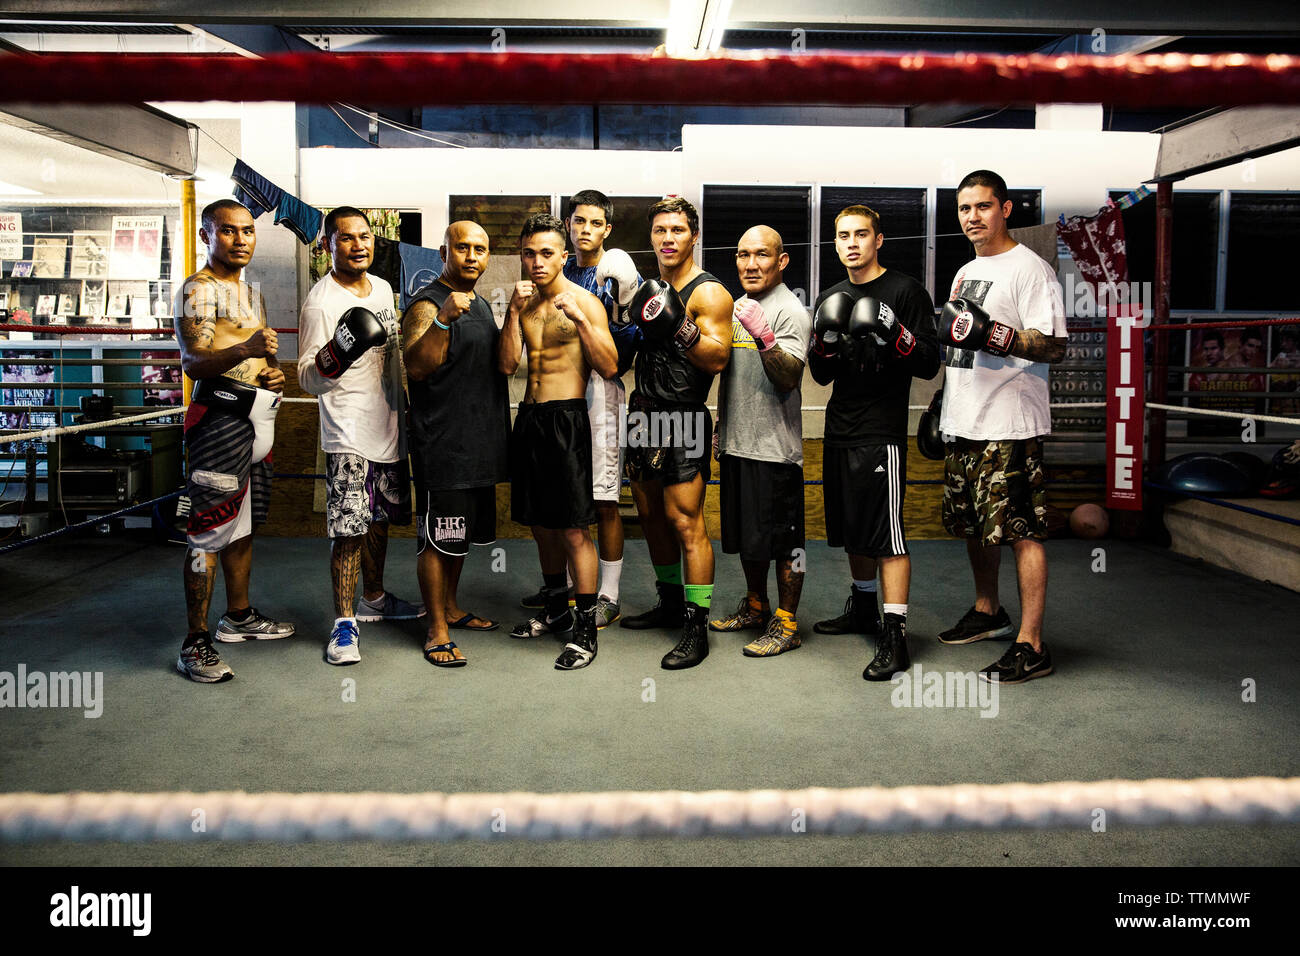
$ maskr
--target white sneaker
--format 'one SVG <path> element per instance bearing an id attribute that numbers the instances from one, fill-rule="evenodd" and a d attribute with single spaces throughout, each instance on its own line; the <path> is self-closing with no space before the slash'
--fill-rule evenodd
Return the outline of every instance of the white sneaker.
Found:
<path id="1" fill-rule="evenodd" d="M 355 623 L 350 620 L 342 620 L 336 623 L 326 650 L 326 661 L 333 665 L 345 665 L 354 664 L 360 662 L 359 643 L 359 632 Z"/>

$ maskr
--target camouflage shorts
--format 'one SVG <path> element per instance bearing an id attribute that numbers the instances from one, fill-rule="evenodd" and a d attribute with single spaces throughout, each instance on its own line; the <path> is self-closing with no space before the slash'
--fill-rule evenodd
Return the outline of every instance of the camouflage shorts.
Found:
<path id="1" fill-rule="evenodd" d="M 942 520 L 947 531 L 957 537 L 978 538 L 984 546 L 1003 544 L 1025 538 L 1043 539 L 1047 537 L 1046 506 L 1046 484 L 1042 464 L 1041 442 L 1037 437 L 1023 440 L 979 442 L 961 439 L 946 446 Z"/>

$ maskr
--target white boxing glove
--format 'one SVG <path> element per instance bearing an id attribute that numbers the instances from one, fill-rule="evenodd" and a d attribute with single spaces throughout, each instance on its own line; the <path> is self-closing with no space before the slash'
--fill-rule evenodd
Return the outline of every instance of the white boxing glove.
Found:
<path id="1" fill-rule="evenodd" d="M 625 309 L 631 302 L 637 290 L 639 274 L 630 256 L 622 249 L 606 249 L 596 267 L 595 280 L 601 288 L 607 279 L 612 279 L 614 284 L 611 290 L 620 308 Z"/>

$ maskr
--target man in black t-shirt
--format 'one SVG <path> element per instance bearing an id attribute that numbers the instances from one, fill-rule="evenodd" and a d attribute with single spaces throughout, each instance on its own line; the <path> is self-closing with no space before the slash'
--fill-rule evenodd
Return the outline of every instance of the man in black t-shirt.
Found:
<path id="1" fill-rule="evenodd" d="M 856 204 L 843 209 L 836 218 L 835 249 L 849 278 L 824 291 L 817 301 L 809 366 L 814 380 L 823 385 L 835 382 L 825 417 L 823 488 L 828 544 L 847 551 L 854 585 L 843 616 L 815 624 L 818 634 L 864 633 L 878 637 L 876 654 L 862 675 L 868 680 L 885 680 L 910 666 L 905 627 L 911 570 L 903 524 L 909 394 L 913 376 L 931 379 L 940 369 L 940 352 L 932 298 L 917 280 L 881 266 L 876 256 L 884 240 L 877 212 Z M 877 566 L 880 574 L 884 614 L 883 625 L 876 607 Z"/>
<path id="2" fill-rule="evenodd" d="M 507 479 L 509 416 L 507 379 L 498 369 L 498 330 L 490 305 L 473 291 L 489 260 L 488 236 L 478 224 L 462 220 L 449 225 L 439 252 L 445 264 L 443 274 L 414 298 L 402 317 L 405 366 L 410 389 L 409 434 L 417 492 L 418 578 L 430 621 L 424 655 L 434 666 L 462 667 L 467 660 L 449 635 L 449 628 L 491 631 L 498 625 L 465 611 L 457 604 L 456 591 L 469 543 L 486 545 L 495 542 L 496 504 L 495 485 Z"/>

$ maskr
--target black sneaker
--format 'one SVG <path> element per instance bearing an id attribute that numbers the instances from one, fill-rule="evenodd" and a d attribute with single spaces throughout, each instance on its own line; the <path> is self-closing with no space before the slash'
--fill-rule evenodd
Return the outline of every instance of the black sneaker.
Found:
<path id="1" fill-rule="evenodd" d="M 882 625 L 876 606 L 876 592 L 859 592 L 853 590 L 845 605 L 844 613 L 838 617 L 814 623 L 814 632 L 824 634 L 840 634 L 857 633 L 875 637 L 881 633 Z"/>
<path id="2" fill-rule="evenodd" d="M 708 656 L 709 650 L 707 623 L 707 610 L 693 603 L 685 603 L 685 619 L 682 625 L 682 635 L 677 645 L 661 660 L 661 667 L 665 669 L 684 669 L 696 666 Z"/>
<path id="3" fill-rule="evenodd" d="M 1002 684 L 1018 684 L 1033 679 L 1050 675 L 1053 671 L 1049 648 L 1044 644 L 1041 652 L 1036 652 L 1030 644 L 1022 642 L 1014 642 L 998 661 L 982 670 L 979 675 L 981 679 L 991 682 L 995 681 Z"/>
<path id="4" fill-rule="evenodd" d="M 531 610 L 541 610 L 545 608 L 546 594 L 546 588 L 543 586 L 539 591 L 534 594 L 525 597 L 520 600 L 520 604 L 523 608 Z"/>
<path id="5" fill-rule="evenodd" d="M 675 629 L 681 626 L 684 612 L 684 589 L 682 584 L 667 584 L 656 580 L 656 588 L 660 599 L 655 607 L 641 614 L 622 618 L 621 627 L 631 629 L 647 629 L 658 628 Z"/>
<path id="6" fill-rule="evenodd" d="M 944 644 L 957 645 L 972 643 L 980 640 L 1011 637 L 1015 630 L 1005 607 L 999 607 L 996 614 L 991 615 L 977 611 L 973 605 L 954 627 L 940 633 L 938 639 Z"/>
<path id="7" fill-rule="evenodd" d="M 887 614 L 884 619 L 882 635 L 878 638 L 876 654 L 863 673 L 863 679 L 870 681 L 883 681 L 890 680 L 894 674 L 906 671 L 910 666 L 910 658 L 906 641 L 905 619 L 899 615 Z"/>
<path id="8" fill-rule="evenodd" d="M 533 617 L 515 626 L 509 636 L 516 639 L 532 639 L 547 636 L 553 636 L 568 640 L 574 630 L 573 615 L 567 612 L 554 620 L 549 620 L 544 613 Z"/>
<path id="9" fill-rule="evenodd" d="M 595 659 L 597 652 L 597 626 L 595 616 L 595 607 L 587 611 L 580 611 L 575 614 L 575 622 L 571 638 L 555 662 L 555 668 L 561 670 L 574 670 L 586 667 Z"/>

